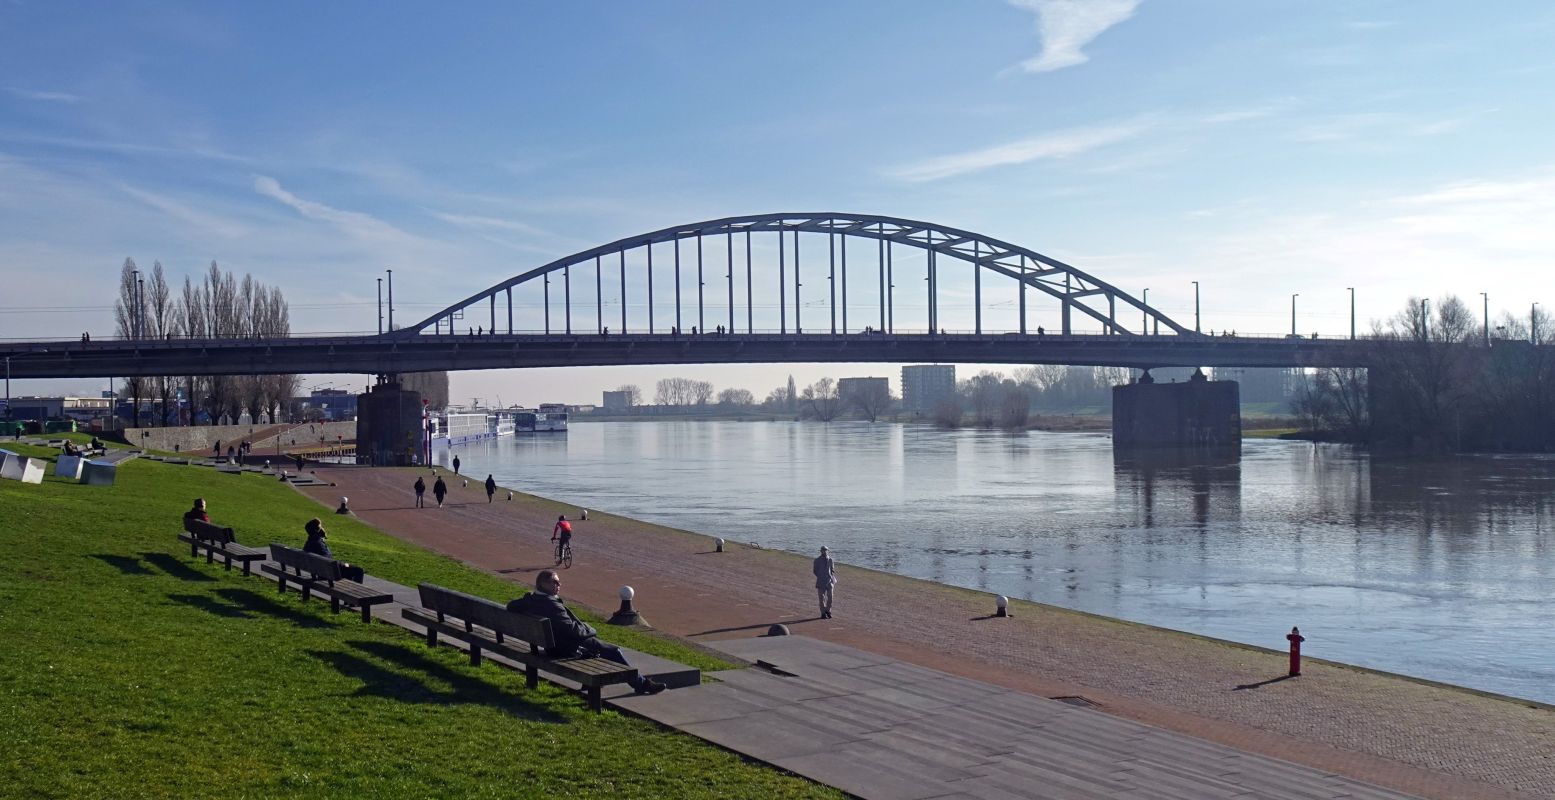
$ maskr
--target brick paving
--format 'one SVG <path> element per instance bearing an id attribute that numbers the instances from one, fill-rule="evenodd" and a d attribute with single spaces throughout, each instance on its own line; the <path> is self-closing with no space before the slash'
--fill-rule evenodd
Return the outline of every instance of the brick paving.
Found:
<path id="1" fill-rule="evenodd" d="M 712 538 L 594 512 L 587 522 L 575 522 L 577 563 L 564 577 L 568 598 L 599 609 L 614 609 L 618 587 L 628 584 L 638 590 L 638 608 L 656 629 L 695 640 L 756 636 L 776 622 L 796 632 L 1004 687 L 1048 697 L 1080 696 L 1115 715 L 1429 798 L 1555 798 L 1555 709 L 1358 669 L 1308 662 L 1301 678 L 1268 682 L 1284 674 L 1283 655 L 1032 603 L 1012 603 L 1012 618 L 991 618 L 991 595 L 840 565 L 835 620 L 817 620 L 808 557 L 730 543 L 725 553 L 713 553 Z M 411 487 L 418 469 L 318 468 L 318 475 L 338 487 L 299 489 L 332 508 L 344 493 L 360 518 L 387 532 L 526 585 L 550 562 L 549 531 L 558 513 L 574 518 L 576 506 L 522 495 L 488 504 L 478 475 L 467 489 L 452 479 L 449 507 L 414 509 Z M 1308 641 L 1306 650 L 1321 655 L 1321 643 Z"/>

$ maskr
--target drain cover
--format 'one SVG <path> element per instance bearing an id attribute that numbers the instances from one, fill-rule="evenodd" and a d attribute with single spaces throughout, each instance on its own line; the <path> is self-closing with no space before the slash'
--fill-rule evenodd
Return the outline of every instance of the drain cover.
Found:
<path id="1" fill-rule="evenodd" d="M 1074 706 L 1086 708 L 1098 708 L 1100 704 L 1090 700 L 1081 696 L 1058 696 L 1051 699 Z"/>

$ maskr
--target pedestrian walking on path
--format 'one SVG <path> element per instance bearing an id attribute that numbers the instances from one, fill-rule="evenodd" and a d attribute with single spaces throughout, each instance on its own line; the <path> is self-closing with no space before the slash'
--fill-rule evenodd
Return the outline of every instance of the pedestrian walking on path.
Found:
<path id="1" fill-rule="evenodd" d="M 833 598 L 833 590 L 836 583 L 835 567 L 833 559 L 829 556 L 829 547 L 822 546 L 818 557 L 814 559 L 812 570 L 815 577 L 821 618 L 826 619 L 832 618 L 831 610 Z"/>
<path id="2" fill-rule="evenodd" d="M 461 463 L 459 457 L 455 455 L 452 461 L 452 466 L 455 473 L 459 474 L 460 467 Z"/>
<path id="3" fill-rule="evenodd" d="M 419 476 L 414 484 L 415 498 L 415 507 L 420 508 L 424 508 L 424 494 L 426 490 L 426 485 L 423 478 Z"/>
<path id="4" fill-rule="evenodd" d="M 433 491 L 437 504 L 437 508 L 442 508 L 448 491 L 448 487 L 440 475 L 435 482 L 433 487 Z"/>
<path id="5" fill-rule="evenodd" d="M 492 502 L 497 485 L 494 479 L 493 475 L 489 474 L 485 482 L 485 489 L 488 496 L 488 503 Z"/>

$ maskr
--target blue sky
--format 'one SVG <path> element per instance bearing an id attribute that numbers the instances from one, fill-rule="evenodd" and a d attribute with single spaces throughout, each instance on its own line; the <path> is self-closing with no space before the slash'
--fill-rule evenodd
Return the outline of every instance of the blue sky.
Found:
<path id="1" fill-rule="evenodd" d="M 1300 331 L 1347 332 L 1349 286 L 1356 286 L 1361 324 L 1394 313 L 1410 295 L 1456 294 L 1522 315 L 1544 292 L 1555 256 L 1555 6 L 1541 2 L 1207 2 L 1154 0 L 760 3 L 474 3 L 438 8 L 359 3 L 73 3 L 0 0 L 0 339 L 111 331 L 111 288 L 124 257 L 161 262 L 175 279 L 215 261 L 285 289 L 298 332 L 375 330 L 375 278 L 394 267 L 398 319 L 411 320 L 528 268 L 599 243 L 675 224 L 742 213 L 830 210 L 919 218 L 989 234 L 1065 260 L 1191 321 L 1193 279 L 1203 284 L 1204 329 L 1278 333 L 1289 329 L 1290 295 L 1297 292 Z M 456 374 L 455 395 L 524 402 L 597 400 L 599 389 L 667 374 L 658 367 Z M 802 384 L 824 374 L 896 374 L 896 366 L 778 366 L 679 368 L 670 371 L 764 394 L 794 372 Z"/>

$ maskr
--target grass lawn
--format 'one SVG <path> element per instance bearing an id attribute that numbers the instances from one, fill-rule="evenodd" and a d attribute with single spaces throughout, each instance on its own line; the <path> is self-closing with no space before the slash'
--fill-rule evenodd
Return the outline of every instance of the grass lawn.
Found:
<path id="1" fill-rule="evenodd" d="M 427 649 L 419 638 L 380 621 L 365 626 L 355 614 L 330 615 L 327 603 L 277 595 L 271 582 L 193 560 L 175 539 L 181 513 L 197 494 L 210 501 L 214 520 L 234 527 L 245 544 L 300 540 L 300 524 L 321 509 L 284 485 L 252 475 L 222 476 L 209 469 L 133 461 L 121 465 L 115 487 L 88 487 L 49 477 L 41 487 L 0 480 L 0 533 L 7 547 L 0 578 L 0 797 L 107 797 L 840 797 L 837 793 L 635 718 L 588 712 L 581 698 L 547 684 L 526 691 L 521 674 L 490 664 L 475 669 L 454 648 Z M 385 536 L 351 519 L 329 518 L 332 543 L 385 577 L 406 584 L 429 580 L 502 600 L 514 592 L 512 585 Z M 611 639 L 686 662 L 718 666 L 705 656 L 654 637 L 610 629 Z M 54 452 L 7 442 L 0 446 L 35 457 Z"/>

